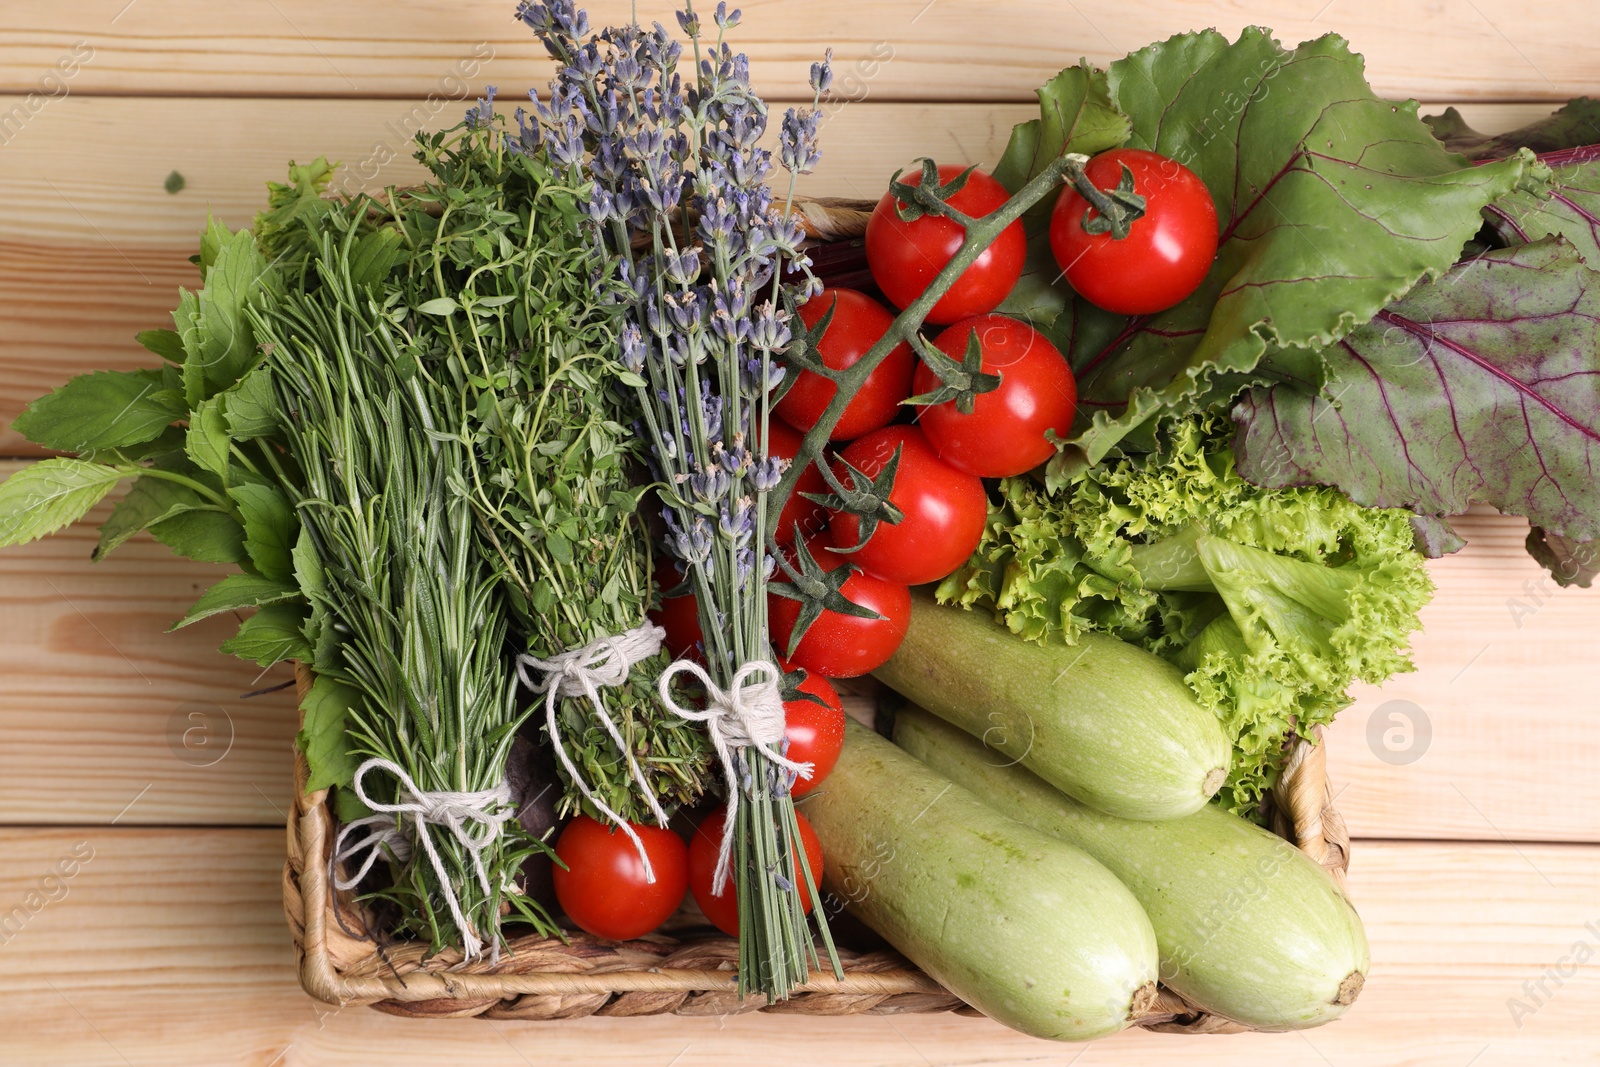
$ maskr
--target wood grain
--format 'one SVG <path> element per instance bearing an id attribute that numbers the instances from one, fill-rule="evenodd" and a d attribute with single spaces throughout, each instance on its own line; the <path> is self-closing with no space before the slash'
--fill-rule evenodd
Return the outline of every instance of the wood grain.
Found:
<path id="1" fill-rule="evenodd" d="M 1560 99 L 1595 91 L 1600 57 L 1600 10 L 1590 4 L 1509 5 L 1468 0 L 1236 0 L 1149 0 L 1135 5 L 1108 0 L 1012 0 L 997 18 L 995 5 L 975 0 L 767 0 L 743 5 L 748 21 L 732 35 L 735 46 L 750 53 L 756 85 L 772 100 L 805 95 L 806 68 L 828 44 L 834 48 L 841 89 L 878 99 L 1025 100 L 1048 76 L 1082 56 L 1101 64 L 1171 34 L 1215 26 L 1231 36 L 1249 24 L 1271 25 L 1289 45 L 1336 29 L 1365 55 L 1380 93 L 1429 99 Z M 467 56 L 493 54 L 479 75 L 515 94 L 548 79 L 548 63 L 527 30 L 513 20 L 513 0 L 412 0 L 406 4 L 277 0 L 262 4 L 218 4 L 200 0 L 77 0 L 69 5 L 7 0 L 0 5 L 0 89 L 16 92 L 40 91 L 46 73 L 81 40 L 93 53 L 66 85 L 73 93 L 419 97 L 442 90 Z M 628 20 L 632 4 L 616 0 L 587 3 L 596 25 Z M 671 23 L 676 3 L 639 3 L 640 20 Z M 879 56 L 875 75 L 856 66 Z"/>
<path id="2" fill-rule="evenodd" d="M 357 1063 L 506 1065 L 592 1061 L 658 1067 L 676 1061 L 711 1065 L 816 1063 L 820 1054 L 841 1067 L 874 1064 L 1068 1063 L 1083 1050 L 1021 1037 L 986 1021 L 947 1016 L 784 1019 L 770 1014 L 699 1018 L 593 1019 L 555 1023 L 397 1020 L 366 1009 L 334 1010 L 300 993 L 277 895 L 283 839 L 278 831 L 89 828 L 0 831 L 0 928 L 0 1011 L 25 1024 L 0 1028 L 0 1060 L 10 1067 L 252 1064 L 261 1067 L 346 1067 Z M 1600 847 L 1372 843 L 1357 852 L 1350 883 L 1367 924 L 1375 964 L 1367 987 L 1345 1020 L 1307 1034 L 1190 1038 L 1134 1033 L 1095 1044 L 1084 1060 L 1096 1064 L 1180 1062 L 1198 1067 L 1259 1061 L 1292 1066 L 1592 1064 L 1591 1012 L 1600 994 L 1600 972 L 1590 965 L 1556 983 L 1545 970 L 1564 967 L 1577 942 L 1600 949 Z M 1549 996 L 1517 1025 L 1506 1003 L 1513 998 L 1534 1007 L 1522 984 L 1544 979 Z"/>
<path id="3" fill-rule="evenodd" d="M 108 501 L 81 523 L 54 537 L 0 552 L 0 679 L 5 680 L 0 716 L 0 821 L 7 823 L 112 823 L 270 824 L 282 819 L 289 793 L 296 714 L 292 690 L 241 700 L 250 691 L 293 679 L 287 667 L 266 672 L 214 650 L 232 631 L 221 617 L 169 634 L 164 631 L 225 569 L 180 559 L 143 534 L 97 565 L 88 559 Z M 20 464 L 0 462 L 0 476 L 11 474 Z"/>
<path id="4" fill-rule="evenodd" d="M 24 404 L 74 375 L 93 369 L 151 365 L 155 359 L 132 340 L 140 330 L 169 325 L 178 287 L 198 284 L 195 268 L 189 263 L 208 213 L 235 227 L 248 224 L 265 200 L 265 182 L 284 179 L 287 160 L 325 156 L 348 164 L 352 190 L 413 181 L 421 171 L 407 155 L 411 132 L 457 122 L 464 106 L 390 101 L 73 98 L 52 104 L 12 145 L 0 151 L 0 202 L 27 208 L 0 213 L 0 307 L 7 308 L 7 329 L 0 331 L 0 455 L 39 454 L 9 427 Z M 1022 105 L 865 103 L 845 105 L 831 114 L 824 131 L 824 164 L 802 187 L 813 195 L 873 197 L 893 171 L 921 153 L 960 162 L 991 162 L 1000 156 L 1012 125 L 1037 110 Z M 1509 129 L 1549 110 L 1544 105 L 1468 105 L 1468 117 L 1486 131 Z M 168 195 L 162 184 L 175 169 L 186 179 L 182 193 Z"/>

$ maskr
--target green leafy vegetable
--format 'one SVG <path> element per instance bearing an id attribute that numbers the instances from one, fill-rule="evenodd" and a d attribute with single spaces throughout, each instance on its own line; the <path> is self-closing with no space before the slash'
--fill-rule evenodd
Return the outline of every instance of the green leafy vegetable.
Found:
<path id="1" fill-rule="evenodd" d="M 48 448 L 72 452 L 88 452 L 143 443 L 154 439 L 176 420 L 188 415 L 182 394 L 166 388 L 159 371 L 110 372 L 98 371 L 72 378 L 67 384 L 30 404 L 12 426 L 29 439 Z"/>
<path id="2" fill-rule="evenodd" d="M 1029 640 L 1077 642 L 1084 633 L 1106 633 L 1141 645 L 1183 668 L 1199 701 L 1217 714 L 1235 745 L 1234 762 L 1220 801 L 1236 813 L 1253 814 L 1275 776 L 1291 732 L 1307 736 L 1349 702 L 1345 690 L 1355 680 L 1377 683 L 1410 666 L 1404 649 L 1432 588 L 1414 544 L 1409 512 L 1362 508 L 1332 488 L 1259 489 L 1235 471 L 1225 419 L 1206 417 L 1175 422 L 1162 450 L 1137 460 L 1120 459 L 1082 473 L 1054 496 L 1028 479 L 1006 479 L 983 541 L 969 563 L 939 586 L 940 600 L 992 608 L 1012 631 Z"/>
<path id="3" fill-rule="evenodd" d="M 1194 170 L 1210 189 L 1218 207 L 1221 241 L 1214 269 L 1195 294 L 1166 312 L 1124 320 L 1070 306 L 1066 292 L 1049 331 L 1072 359 L 1079 376 L 1080 426 L 1050 472 L 1055 482 L 1103 458 L 1137 428 L 1139 448 L 1152 447 L 1152 420 L 1207 409 L 1263 376 L 1257 365 L 1268 352 L 1314 376 L 1315 361 L 1305 350 L 1334 342 L 1415 284 L 1448 268 L 1480 225 L 1480 209 L 1530 179 L 1530 156 L 1473 167 L 1442 148 L 1409 104 L 1376 98 L 1364 80 L 1362 61 L 1334 34 L 1286 51 L 1263 30 L 1251 28 L 1232 44 L 1215 31 L 1176 36 L 1111 64 L 1105 80 L 1106 103 L 1131 119 L 1130 144 L 1164 153 Z"/>
<path id="4" fill-rule="evenodd" d="M 77 459 L 55 458 L 29 464 L 0 484 L 0 547 L 25 543 L 52 533 L 80 519 L 105 496 L 127 473 L 119 469 Z"/>
<path id="5" fill-rule="evenodd" d="M 1420 287 L 1323 354 L 1327 380 L 1319 392 L 1288 383 L 1250 391 L 1233 411 L 1240 428 L 1239 470 L 1250 482 L 1273 487 L 1316 483 L 1337 486 L 1362 505 L 1407 508 L 1437 517 L 1458 514 L 1477 501 L 1526 517 L 1550 532 L 1584 542 L 1600 536 L 1600 391 L 1600 275 L 1586 267 L 1567 243 L 1553 239 L 1488 253 L 1460 265 L 1435 284 Z"/>
<path id="6" fill-rule="evenodd" d="M 285 603 L 262 607 L 242 623 L 237 633 L 219 646 L 219 650 L 265 667 L 293 659 L 309 659 L 311 651 L 303 633 L 307 610 L 306 605 Z"/>
<path id="7" fill-rule="evenodd" d="M 1572 100 L 1555 112 L 1518 129 L 1490 136 L 1472 129 L 1454 107 L 1448 107 L 1442 115 L 1426 116 L 1422 119 L 1447 149 L 1473 160 L 1493 160 L 1515 155 L 1522 147 L 1541 154 L 1600 142 L 1600 102 L 1586 97 Z"/>
<path id="8" fill-rule="evenodd" d="M 297 587 L 272 579 L 244 573 L 227 576 L 202 594 L 186 615 L 169 629 L 175 630 L 220 613 L 278 603 L 297 598 L 299 591 Z"/>

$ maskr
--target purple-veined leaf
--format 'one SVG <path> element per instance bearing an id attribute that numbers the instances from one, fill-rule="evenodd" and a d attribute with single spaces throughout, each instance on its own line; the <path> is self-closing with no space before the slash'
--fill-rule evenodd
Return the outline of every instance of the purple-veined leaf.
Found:
<path id="1" fill-rule="evenodd" d="M 1287 384 L 1251 389 L 1236 406 L 1238 469 L 1248 480 L 1262 486 L 1333 484 L 1363 505 L 1410 508 L 1425 515 L 1454 515 L 1478 501 L 1523 516 L 1557 536 L 1585 542 L 1600 536 L 1600 273 L 1590 270 L 1566 241 L 1550 239 L 1480 255 L 1386 309 L 1373 321 L 1322 352 L 1327 377 L 1319 394 Z"/>

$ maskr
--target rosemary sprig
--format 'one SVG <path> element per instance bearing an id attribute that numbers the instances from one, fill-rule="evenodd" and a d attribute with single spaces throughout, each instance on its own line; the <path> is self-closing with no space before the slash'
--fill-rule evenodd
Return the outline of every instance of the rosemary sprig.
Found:
<path id="1" fill-rule="evenodd" d="M 300 584 L 311 602 L 317 671 L 353 688 L 362 698 L 351 710 L 350 741 L 359 756 L 385 759 L 401 767 L 423 792 L 481 792 L 501 784 L 511 742 L 522 718 L 505 656 L 506 623 L 495 596 L 496 574 L 478 554 L 467 498 L 449 485 L 471 461 L 465 445 L 435 430 L 415 368 L 373 286 L 359 283 L 353 258 L 367 204 L 357 201 L 348 213 L 330 214 L 315 261 L 316 287 L 285 293 L 255 317 L 258 336 L 268 346 L 282 429 L 305 479 L 295 502 L 303 530 L 295 554 Z M 435 951 L 466 939 L 442 901 L 453 892 L 472 934 L 498 950 L 502 908 L 508 905 L 543 933 L 556 928 L 538 905 L 514 891 L 521 860 L 544 845 L 524 835 L 513 819 L 494 835 L 481 855 L 488 885 L 480 885 L 471 856 L 453 835 L 413 824 L 400 827 L 411 839 L 429 831 L 447 875 L 444 886 L 422 847 L 395 865 L 391 884 L 376 894 L 399 904 L 401 928 L 429 938 Z M 369 790 L 390 801 L 396 788 L 391 776 L 374 773 L 367 778 Z"/>

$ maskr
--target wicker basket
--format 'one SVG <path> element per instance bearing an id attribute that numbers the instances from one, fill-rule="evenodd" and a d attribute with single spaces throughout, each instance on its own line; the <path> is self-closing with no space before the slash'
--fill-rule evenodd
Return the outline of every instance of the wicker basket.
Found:
<path id="1" fill-rule="evenodd" d="M 605 941 L 575 932 L 567 942 L 531 936 L 512 939 L 497 965 L 482 961 L 461 967 L 459 951 L 451 950 L 425 960 L 425 944 L 386 939 L 350 892 L 333 890 L 329 872 L 336 825 L 326 790 L 307 793 L 308 766 L 297 752 L 295 800 L 288 821 L 288 859 L 284 872 L 284 905 L 298 955 L 301 984 L 312 997 L 336 1005 L 368 1005 L 387 1013 L 416 1017 L 480 1016 L 493 1019 L 551 1019 L 662 1014 L 719 1015 L 749 1011 L 820 1015 L 976 1012 L 895 953 L 840 951 L 844 980 L 818 972 L 792 999 L 768 1005 L 760 998 L 739 999 L 736 989 L 737 942 L 702 926 L 624 943 Z M 1324 746 L 1297 742 L 1273 798 L 1273 828 L 1327 869 L 1342 886 L 1348 860 L 1348 836 L 1327 784 Z M 1135 1025 L 1168 1032 L 1227 1033 L 1248 1028 L 1198 1010 L 1164 988 L 1153 1007 Z M 302 697 L 309 686 L 309 672 L 301 668 L 297 675 Z"/>
<path id="2" fill-rule="evenodd" d="M 703 926 L 620 944 L 573 932 L 568 942 L 529 936 L 512 940 L 497 965 L 482 961 L 462 967 L 458 950 L 424 960 L 424 944 L 386 940 L 351 894 L 332 889 L 330 861 L 336 824 L 324 790 L 307 794 L 308 767 L 297 752 L 295 799 L 288 823 L 288 859 L 284 874 L 284 903 L 297 951 L 302 985 L 310 995 L 333 1005 L 369 1005 L 387 1013 L 418 1017 L 482 1016 L 486 1018 L 542 1019 L 663 1014 L 716 1015 L 747 1011 L 821 1015 L 976 1012 L 894 952 L 839 950 L 845 979 L 818 973 L 791 999 L 769 1005 L 761 998 L 739 999 L 736 989 L 737 942 Z M 1273 829 L 1327 869 L 1342 886 L 1348 861 L 1349 835 L 1331 800 L 1323 746 L 1297 742 L 1271 801 Z M 835 285 L 858 286 L 868 282 L 859 241 L 873 205 L 870 201 L 807 198 L 796 205 L 806 231 L 815 243 L 811 253 L 817 271 Z M 1163 988 L 1155 1004 L 1136 1024 L 1154 1030 L 1190 1033 L 1235 1033 L 1248 1028 L 1201 1011 Z M 297 673 L 302 697 L 310 679 L 303 668 Z"/>

